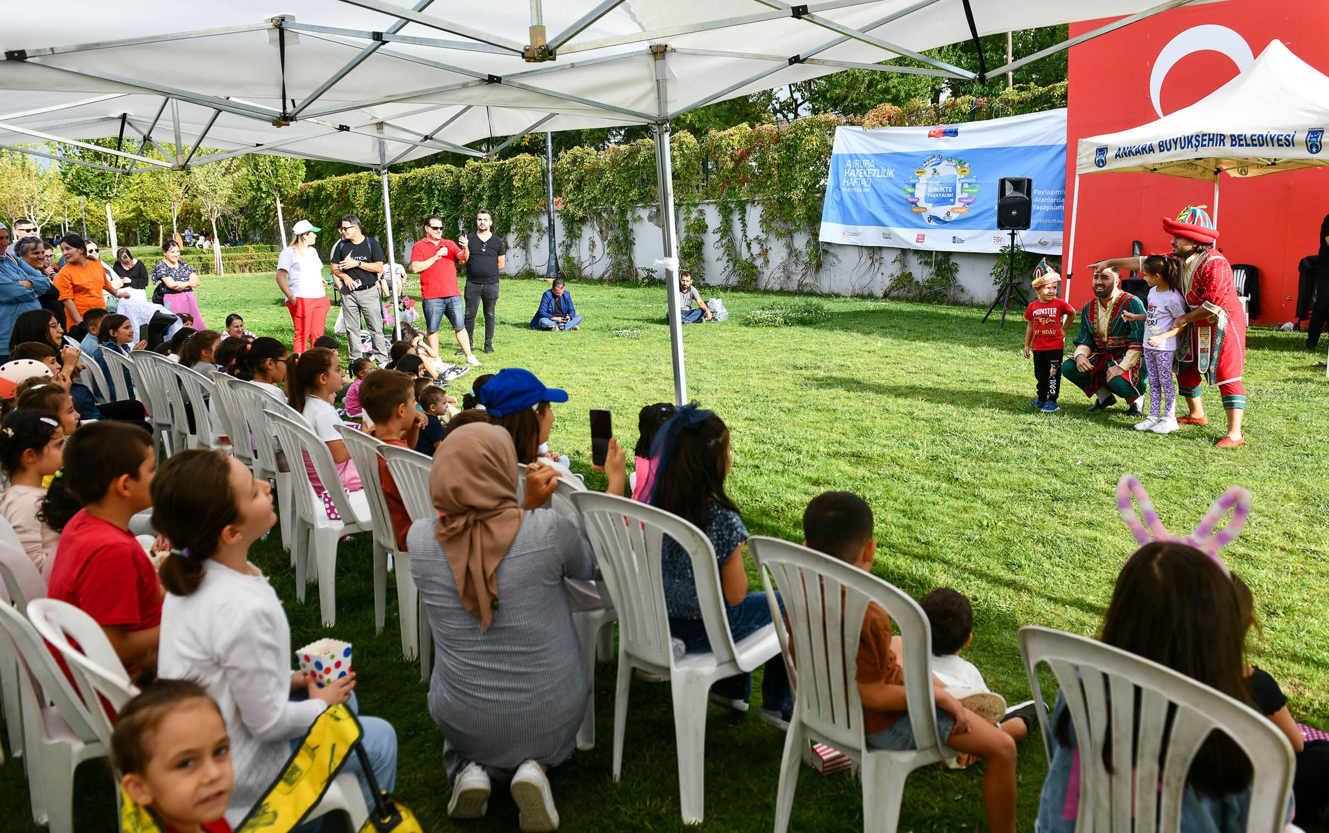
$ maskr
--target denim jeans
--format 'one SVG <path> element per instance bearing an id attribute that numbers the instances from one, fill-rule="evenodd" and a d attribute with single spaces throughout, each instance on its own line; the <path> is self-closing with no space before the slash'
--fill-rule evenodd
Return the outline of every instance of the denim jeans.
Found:
<path id="1" fill-rule="evenodd" d="M 700 308 L 695 308 L 681 311 L 681 319 L 682 323 L 699 323 L 703 321 L 705 316 L 705 311 Z"/>
<path id="2" fill-rule="evenodd" d="M 765 592 L 748 594 L 738 605 L 726 606 L 726 613 L 732 637 L 736 643 L 773 622 Z M 782 656 L 778 654 L 765 664 L 762 687 L 763 709 L 782 712 L 792 707 L 793 701 L 786 668 Z M 709 652 L 711 648 L 702 619 L 669 619 L 671 636 L 682 640 L 689 653 Z M 747 673 L 720 680 L 711 688 L 715 694 L 733 699 L 749 700 L 751 692 L 751 674 Z M 783 610 L 782 599 L 779 606 Z"/>
<path id="3" fill-rule="evenodd" d="M 439 332 L 442 321 L 446 316 L 454 332 L 464 329 L 464 304 L 461 295 L 438 298 L 423 298 L 423 307 L 427 330 L 430 334 Z"/>
<path id="4" fill-rule="evenodd" d="M 542 318 L 537 322 L 540 328 L 546 330 L 560 329 L 561 330 L 568 330 L 579 325 L 583 320 L 582 315 L 573 315 L 570 321 L 566 322 L 556 322 L 547 317 Z"/>

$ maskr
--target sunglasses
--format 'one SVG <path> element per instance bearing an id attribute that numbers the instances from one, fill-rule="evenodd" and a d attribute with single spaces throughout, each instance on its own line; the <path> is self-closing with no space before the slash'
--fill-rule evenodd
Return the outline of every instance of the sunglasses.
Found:
<path id="1" fill-rule="evenodd" d="M 438 231 L 442 231 L 445 226 L 439 225 L 430 225 L 426 227 L 431 230 Z"/>

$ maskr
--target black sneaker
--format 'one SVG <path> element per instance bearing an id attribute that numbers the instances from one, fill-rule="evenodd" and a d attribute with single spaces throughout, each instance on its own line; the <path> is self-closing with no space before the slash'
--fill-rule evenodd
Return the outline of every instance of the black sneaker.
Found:
<path id="1" fill-rule="evenodd" d="M 1087 408 L 1087 412 L 1091 413 L 1104 410 L 1116 404 L 1117 400 L 1115 396 L 1110 395 L 1104 400 L 1096 400 Z"/>
<path id="2" fill-rule="evenodd" d="M 1035 701 L 1031 700 L 1009 708 L 1006 712 L 1004 720 L 1009 720 L 1013 718 L 1019 718 L 1026 724 L 1026 734 L 1030 733 L 1039 726 Z"/>
<path id="3" fill-rule="evenodd" d="M 1127 417 L 1142 417 L 1143 413 L 1140 404 L 1137 402 L 1130 405 L 1127 412 Z"/>
<path id="4" fill-rule="evenodd" d="M 494 348 L 490 345 L 486 345 L 483 350 L 483 352 L 488 354 L 491 353 L 495 353 Z"/>
<path id="5" fill-rule="evenodd" d="M 465 351 L 459 348 L 455 352 L 454 350 L 454 355 L 459 355 L 463 356 L 465 355 Z"/>

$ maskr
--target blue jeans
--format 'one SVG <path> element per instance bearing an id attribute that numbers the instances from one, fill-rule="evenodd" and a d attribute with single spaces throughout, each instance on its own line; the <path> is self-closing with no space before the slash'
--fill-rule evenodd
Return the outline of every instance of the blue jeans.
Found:
<path id="1" fill-rule="evenodd" d="M 865 737 L 868 748 L 895 751 L 908 751 L 917 749 L 913 729 L 909 715 L 906 713 L 888 728 Z M 955 719 L 938 707 L 936 707 L 936 719 L 939 737 L 943 744 L 948 740 L 955 726 Z"/>
<path id="2" fill-rule="evenodd" d="M 390 793 L 394 790 L 397 770 L 398 745 L 394 727 L 384 719 L 359 715 L 357 698 L 353 693 L 347 704 L 351 711 L 356 714 L 363 731 L 361 745 L 366 753 L 379 789 Z M 368 807 L 373 808 L 374 796 L 370 790 L 358 755 L 352 752 L 340 773 L 356 774 Z M 292 752 L 298 751 L 304 736 L 291 741 Z M 291 696 L 293 700 L 307 700 L 307 693 L 301 692 Z"/>
<path id="3" fill-rule="evenodd" d="M 765 593 L 749 593 L 737 606 L 726 606 L 726 613 L 733 641 L 737 642 L 773 622 Z M 786 668 L 782 656 L 778 654 L 765 664 L 762 687 L 764 709 L 782 712 L 792 708 L 793 700 Z M 688 653 L 709 652 L 711 648 L 702 619 L 669 619 L 671 636 L 682 640 Z M 751 673 L 733 676 L 719 681 L 711 688 L 715 694 L 732 699 L 749 700 L 751 692 Z"/>
<path id="4" fill-rule="evenodd" d="M 459 331 L 465 328 L 464 314 L 464 301 L 460 295 L 441 298 L 424 298 L 422 304 L 428 333 L 435 333 L 439 331 L 442 319 L 446 316 L 454 332 Z"/>
<path id="5" fill-rule="evenodd" d="M 546 330 L 558 329 L 561 330 L 568 330 L 579 325 L 583 320 L 582 315 L 573 315 L 570 321 L 565 323 L 561 322 L 556 322 L 547 317 L 541 318 L 537 323 L 540 328 Z"/>
<path id="6" fill-rule="evenodd" d="M 700 308 L 695 308 L 681 311 L 681 319 L 682 323 L 698 323 L 703 321 L 705 316 L 705 311 Z"/>

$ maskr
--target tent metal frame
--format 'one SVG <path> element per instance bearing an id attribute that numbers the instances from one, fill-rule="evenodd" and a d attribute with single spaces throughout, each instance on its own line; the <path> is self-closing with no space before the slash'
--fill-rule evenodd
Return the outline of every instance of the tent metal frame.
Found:
<path id="1" fill-rule="evenodd" d="M 530 0 L 530 38 L 527 44 L 427 13 L 433 0 L 417 0 L 411 8 L 380 0 L 339 0 L 344 3 L 388 15 L 395 21 L 383 31 L 365 31 L 300 22 L 279 15 L 260 23 L 60 46 L 6 51 L 5 61 L 27 61 L 50 69 L 124 86 L 138 94 L 159 94 L 164 99 L 155 119 L 146 129 L 125 115 L 81 120 L 81 124 L 120 120 L 122 143 L 125 124 L 169 161 L 87 143 L 14 124 L 15 120 L 122 97 L 132 93 L 114 92 L 63 104 L 0 115 L 0 128 L 51 143 L 46 149 L 0 144 L 0 148 L 69 164 L 126 174 L 155 169 L 179 170 L 254 153 L 269 153 L 353 164 L 378 170 L 387 221 L 389 267 L 395 270 L 388 170 L 421 148 L 489 158 L 562 114 L 551 109 L 505 141 L 484 152 L 436 138 L 437 134 L 468 113 L 475 105 L 464 105 L 430 133 L 420 134 L 381 118 L 356 126 L 323 121 L 338 113 L 398 103 L 482 85 L 501 84 L 563 102 L 595 108 L 613 119 L 654 126 L 659 201 L 676 403 L 687 403 L 687 390 L 677 293 L 672 290 L 678 269 L 669 120 L 758 84 L 781 70 L 794 65 L 929 75 L 960 80 L 985 80 L 1195 0 L 1169 0 L 1000 67 L 976 74 L 891 42 L 872 32 L 941 1 L 921 0 L 858 28 L 824 17 L 824 12 L 875 2 L 871 0 L 830 0 L 794 5 L 778 0 L 753 0 L 768 10 L 727 18 L 596 39 L 577 40 L 583 32 L 622 4 L 623 0 L 604 0 L 556 35 L 547 39 L 541 0 Z M 285 45 L 286 30 L 342 45 L 357 52 L 288 111 L 285 100 L 281 109 L 49 60 L 78 52 L 270 31 Z M 654 64 L 656 112 L 649 113 L 533 85 L 527 79 L 602 63 L 640 60 L 647 56 Z M 667 42 L 671 37 L 792 17 L 837 35 L 807 52 L 788 57 L 741 51 L 671 48 Z M 314 105 L 375 53 L 458 75 L 468 80 L 316 109 Z M 669 53 L 744 59 L 774 64 L 721 90 L 669 110 L 667 59 Z M 327 129 L 194 157 L 223 112 L 283 127 L 306 121 Z M 502 77 L 386 48 L 392 43 L 459 51 L 520 55 L 539 66 Z M 342 132 L 354 133 L 377 140 L 378 164 L 320 156 L 291 146 Z M 906 57 L 926 65 L 918 67 L 818 58 L 819 54 L 851 40 L 873 46 L 894 57 Z M 212 114 L 185 154 L 179 102 L 210 108 Z M 124 170 L 62 154 L 60 145 L 91 150 L 128 160 Z M 176 154 L 168 154 L 152 135 L 169 103 Z M 557 63 L 557 57 L 638 43 L 642 48 L 619 54 Z M 400 35 L 410 22 L 465 40 Z M 967 0 L 965 12 L 975 42 L 978 36 Z M 388 143 L 405 147 L 389 160 Z M 68 129 L 73 123 L 45 126 L 51 130 Z M 1074 201 L 1078 205 L 1078 173 Z"/>

